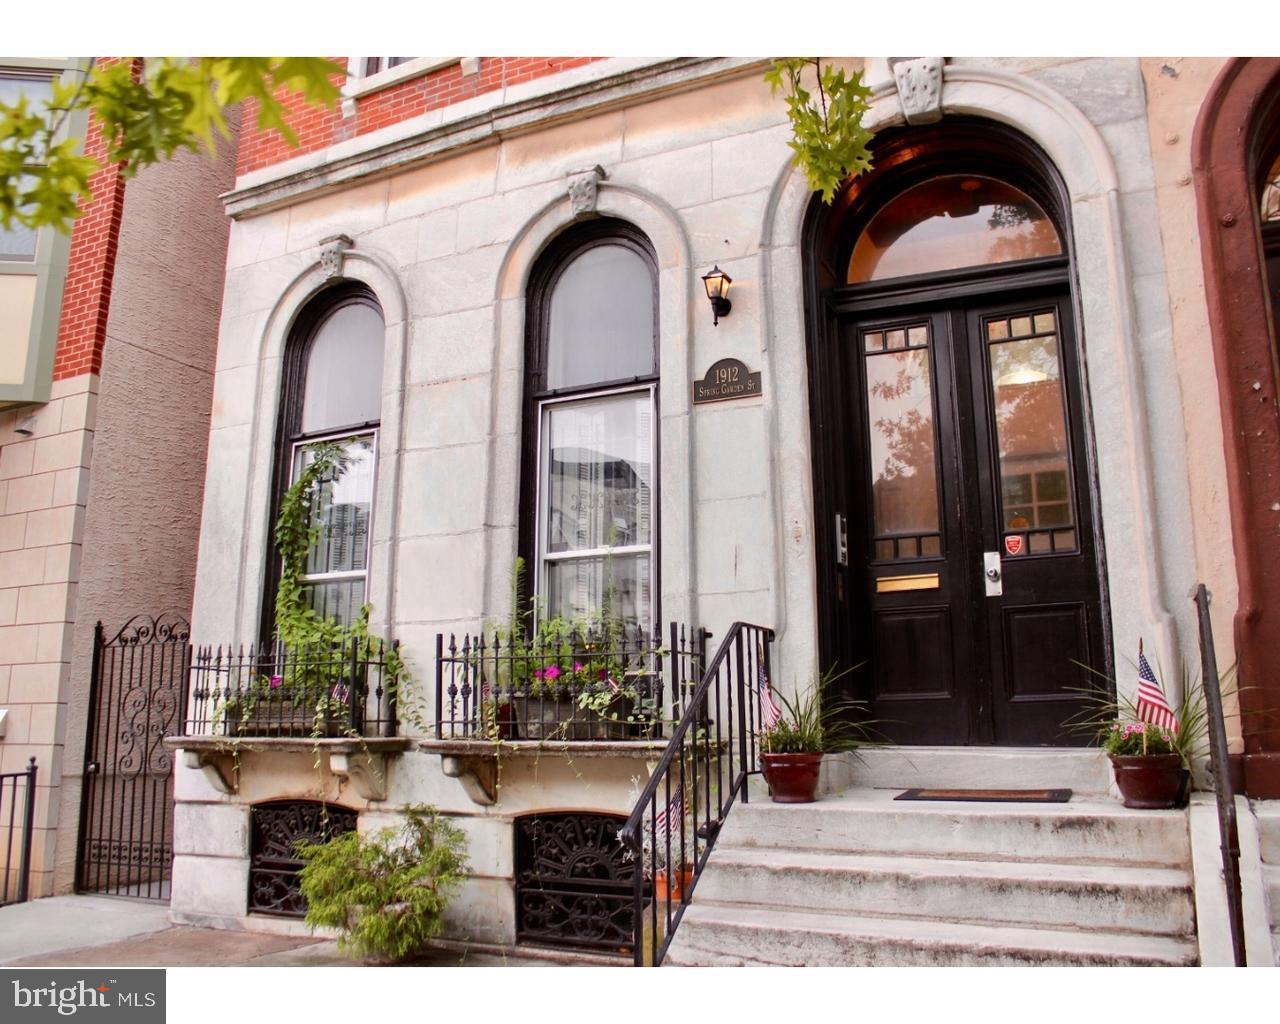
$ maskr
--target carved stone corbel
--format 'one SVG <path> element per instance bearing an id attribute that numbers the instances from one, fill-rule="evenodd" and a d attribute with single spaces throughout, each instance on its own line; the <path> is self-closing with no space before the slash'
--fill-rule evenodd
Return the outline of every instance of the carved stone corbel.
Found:
<path id="1" fill-rule="evenodd" d="M 908 124 L 917 125 L 936 123 L 942 119 L 943 70 L 945 57 L 920 57 L 916 58 L 889 58 L 888 63 L 893 73 L 900 104 Z"/>
<path id="2" fill-rule="evenodd" d="M 567 175 L 568 183 L 568 194 L 571 204 L 572 215 L 576 218 L 595 213 L 597 206 L 598 183 L 607 179 L 606 171 L 599 164 L 588 170 L 571 172 Z"/>
<path id="3" fill-rule="evenodd" d="M 326 279 L 330 279 L 342 276 L 343 272 L 346 252 L 354 247 L 354 242 L 350 237 L 342 234 L 321 239 L 320 267 Z"/>
<path id="4" fill-rule="evenodd" d="M 238 790 L 238 774 L 235 768 L 235 755 L 231 752 L 221 752 L 210 750 L 182 749 L 182 762 L 184 767 L 200 770 L 213 788 L 224 795 L 234 795 Z"/>
<path id="5" fill-rule="evenodd" d="M 342 780 L 349 781 L 359 796 L 368 801 L 383 801 L 387 799 L 387 759 L 383 754 L 340 752 L 330 752 L 328 757 L 330 772 Z"/>
<path id="6" fill-rule="evenodd" d="M 474 803 L 485 806 L 491 806 L 497 802 L 498 780 L 498 763 L 496 754 L 478 755 L 458 755 L 442 754 L 442 770 L 445 775 L 459 780 L 468 796 Z"/>

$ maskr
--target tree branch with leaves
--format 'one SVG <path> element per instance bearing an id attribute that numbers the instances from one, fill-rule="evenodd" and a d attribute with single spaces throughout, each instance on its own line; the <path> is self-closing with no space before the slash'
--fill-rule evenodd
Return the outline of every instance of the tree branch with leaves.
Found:
<path id="1" fill-rule="evenodd" d="M 863 120 L 870 107 L 871 90 L 864 85 L 862 70 L 849 73 L 818 58 L 781 58 L 776 60 L 764 77 L 776 95 L 781 90 L 785 100 L 794 136 L 788 144 L 795 153 L 795 162 L 804 172 L 811 188 L 820 193 L 824 202 L 830 203 L 841 183 L 847 178 L 870 170 L 872 161 L 869 146 L 874 134 L 863 127 Z M 816 98 L 804 80 L 810 69 L 817 92 Z"/>
<path id="2" fill-rule="evenodd" d="M 42 109 L 21 93 L 14 102 L 0 102 L 0 229 L 53 227 L 66 233 L 92 197 L 89 179 L 104 166 L 118 164 L 126 178 L 182 150 L 216 152 L 216 139 L 230 137 L 227 109 L 251 100 L 256 102 L 258 130 L 276 132 L 295 148 L 299 140 L 288 122 L 286 100 L 296 93 L 308 105 L 334 107 L 341 94 L 335 79 L 344 69 L 328 59 L 306 57 L 165 57 L 90 61 L 88 71 L 64 76 L 71 81 L 52 81 L 49 105 Z M 105 141 L 105 161 L 81 151 L 81 140 L 64 135 L 68 120 L 76 112 L 87 112 Z"/>

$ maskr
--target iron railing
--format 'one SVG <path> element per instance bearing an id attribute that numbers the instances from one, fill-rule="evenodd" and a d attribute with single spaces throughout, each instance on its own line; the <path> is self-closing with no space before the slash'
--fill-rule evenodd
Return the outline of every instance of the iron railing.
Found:
<path id="1" fill-rule="evenodd" d="M 660 965 L 709 857 L 722 824 L 736 799 L 748 800 L 748 777 L 757 772 L 761 685 L 770 678 L 770 658 L 774 632 L 770 628 L 738 622 L 731 627 L 687 701 L 664 752 L 618 837 L 643 869 L 634 875 L 633 894 L 635 932 L 634 961 L 637 966 Z"/>
<path id="2" fill-rule="evenodd" d="M 29 898 L 30 876 L 35 809 L 37 766 L 36 757 L 31 757 L 24 771 L 0 774 L 0 831 L 5 836 L 4 851 L 4 870 L 0 880 L 0 906 L 25 901 Z M 17 809 L 21 805 L 23 809 L 20 824 Z M 13 867 L 16 852 L 17 868 Z"/>
<path id="3" fill-rule="evenodd" d="M 342 645 L 310 645 L 287 647 L 279 642 L 235 647 L 199 647 L 194 652 L 191 670 L 191 704 L 184 735 L 220 735 L 247 738 L 300 738 L 326 736 L 390 737 L 396 734 L 399 669 L 398 641 L 388 644 L 376 639 L 354 640 Z"/>
<path id="4" fill-rule="evenodd" d="M 1207 714 L 1211 762 L 1217 806 L 1223 870 L 1235 966 L 1246 966 L 1246 955 L 1240 870 L 1239 865 L 1240 851 L 1234 790 L 1229 766 L 1224 713 L 1209 612 L 1210 596 L 1204 584 L 1198 584 L 1195 597 L 1198 612 L 1202 670 L 1202 680 Z"/>
<path id="5" fill-rule="evenodd" d="M 436 733 L 439 738 L 490 741 L 526 740 L 545 741 L 636 740 L 660 738 L 683 709 L 700 676 L 710 634 L 671 623 L 668 644 L 662 645 L 659 631 L 633 627 L 609 631 L 572 629 L 550 641 L 545 637 L 513 642 L 499 633 L 436 634 Z"/>

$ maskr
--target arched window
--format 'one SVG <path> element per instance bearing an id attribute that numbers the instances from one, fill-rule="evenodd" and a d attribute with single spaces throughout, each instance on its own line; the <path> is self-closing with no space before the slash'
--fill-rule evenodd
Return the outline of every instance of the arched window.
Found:
<path id="1" fill-rule="evenodd" d="M 350 458 L 341 475 L 323 485 L 313 516 L 321 532 L 307 565 L 306 594 L 317 614 L 347 623 L 355 618 L 365 600 L 378 428 L 380 419 L 384 321 L 376 300 L 361 286 L 348 284 L 329 290 L 311 303 L 297 320 L 287 350 L 279 435 L 281 440 L 277 477 L 277 502 L 311 458 L 311 452 L 319 442 L 340 442 Z M 270 615 L 275 580 L 273 576 L 265 614 L 268 636 L 273 630 Z"/>
<path id="2" fill-rule="evenodd" d="M 521 550 L 529 566 L 539 615 L 582 618 L 607 610 L 627 623 L 649 626 L 655 613 L 658 348 L 656 266 L 648 241 L 634 229 L 618 221 L 601 220 L 566 233 L 538 262 L 531 284 L 528 322 Z"/>
<path id="3" fill-rule="evenodd" d="M 1258 207 L 1272 319 L 1274 328 L 1274 338 L 1280 339 L 1280 111 L 1274 119 L 1269 138 L 1264 145 L 1258 169 Z"/>

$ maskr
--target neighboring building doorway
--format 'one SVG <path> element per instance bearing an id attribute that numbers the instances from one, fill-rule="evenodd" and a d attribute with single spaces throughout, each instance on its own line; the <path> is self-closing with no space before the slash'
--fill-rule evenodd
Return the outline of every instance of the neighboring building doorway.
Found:
<path id="1" fill-rule="evenodd" d="M 811 321 L 810 360 L 818 486 L 819 532 L 829 531 L 821 592 L 824 664 L 846 669 L 849 695 L 867 702 L 880 731 L 901 744 L 1079 745 L 1087 739 L 1064 725 L 1088 710 L 1086 694 L 1108 669 L 1084 393 L 1070 284 L 1070 246 L 1053 169 L 1010 132 L 969 122 L 934 129 L 887 132 L 877 147 L 877 169 L 815 218 L 813 237 L 824 249 L 811 284 L 822 305 Z"/>

